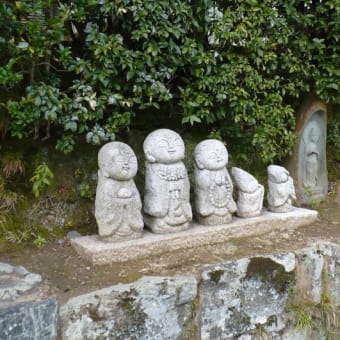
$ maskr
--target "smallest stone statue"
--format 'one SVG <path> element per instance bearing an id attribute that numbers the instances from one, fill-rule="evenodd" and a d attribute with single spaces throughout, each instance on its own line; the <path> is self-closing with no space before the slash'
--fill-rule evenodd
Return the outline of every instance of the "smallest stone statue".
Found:
<path id="1" fill-rule="evenodd" d="M 199 223 L 206 225 L 219 225 L 229 223 L 232 219 L 232 215 L 237 209 L 235 201 L 233 199 L 233 185 L 226 167 L 228 160 L 228 153 L 226 148 L 220 141 L 212 139 L 208 139 L 199 143 L 196 147 L 194 153 L 195 204 L 196 215 Z"/>
<path id="2" fill-rule="evenodd" d="M 98 156 L 98 163 L 99 167 L 98 176 L 98 180 L 95 203 L 95 216 L 97 221 L 99 234 L 102 238 L 108 241 L 117 241 L 141 237 L 144 225 L 141 210 L 142 206 L 140 196 L 133 179 L 138 170 L 137 159 L 133 151 L 127 144 L 119 142 L 112 142 L 104 145 L 100 150 Z"/>
<path id="3" fill-rule="evenodd" d="M 242 169 L 233 166 L 231 172 L 234 182 L 237 189 L 237 210 L 236 214 L 240 217 L 246 218 L 258 216 L 261 214 L 262 209 L 263 205 L 264 189 L 263 185 L 259 184 L 257 180 L 250 174 Z"/>
<path id="4" fill-rule="evenodd" d="M 275 212 L 287 212 L 291 210 L 293 206 L 293 203 L 296 199 L 295 190 L 293 180 L 290 176 L 288 171 L 283 167 L 276 165 L 271 165 L 267 167 L 268 173 L 268 193 L 267 197 L 268 203 L 268 210 Z"/>

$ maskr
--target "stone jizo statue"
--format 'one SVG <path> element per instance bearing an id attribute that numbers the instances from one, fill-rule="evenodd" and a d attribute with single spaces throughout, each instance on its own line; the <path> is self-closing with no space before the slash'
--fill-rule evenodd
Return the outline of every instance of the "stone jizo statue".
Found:
<path id="1" fill-rule="evenodd" d="M 227 223 L 232 220 L 232 215 L 237 209 L 235 201 L 233 199 L 233 185 L 226 167 L 228 160 L 228 153 L 226 148 L 220 141 L 212 139 L 201 141 L 196 147 L 194 153 L 194 170 L 195 192 L 195 209 L 197 218 L 200 223 L 206 225 L 219 225 Z"/>
<path id="2" fill-rule="evenodd" d="M 173 131 L 168 129 L 160 129 L 154 131 L 148 135 L 144 142 L 143 147 L 146 159 L 144 205 L 143 209 L 145 225 L 149 227 L 154 233 L 170 233 L 188 229 L 190 226 L 189 222 L 192 220 L 192 212 L 190 202 L 190 186 L 187 171 L 183 161 L 185 153 L 185 148 L 184 143 L 180 135 Z"/>
<path id="3" fill-rule="evenodd" d="M 98 176 L 98 180 L 95 203 L 95 215 L 98 225 L 99 235 L 104 239 L 110 241 L 116 241 L 141 237 L 144 225 L 141 210 L 142 206 L 140 196 L 133 179 L 138 170 L 137 159 L 132 149 L 126 144 L 119 142 L 111 142 L 103 146 L 100 150 L 98 156 L 98 163 L 99 167 Z"/>
<path id="4" fill-rule="evenodd" d="M 268 209 L 274 212 L 286 212 L 290 211 L 293 207 L 293 203 L 296 199 L 295 190 L 293 180 L 290 176 L 288 171 L 283 167 L 276 165 L 271 165 L 267 167 L 268 173 L 268 193 L 267 197 L 268 205 Z"/>
<path id="5" fill-rule="evenodd" d="M 242 169 L 235 167 L 233 167 L 231 171 L 232 177 L 234 181 L 235 186 L 237 190 L 237 210 L 236 214 L 240 217 L 246 218 L 258 216 L 261 214 L 262 209 L 263 205 L 264 189 L 263 185 L 259 184 L 257 180 L 250 174 Z"/>

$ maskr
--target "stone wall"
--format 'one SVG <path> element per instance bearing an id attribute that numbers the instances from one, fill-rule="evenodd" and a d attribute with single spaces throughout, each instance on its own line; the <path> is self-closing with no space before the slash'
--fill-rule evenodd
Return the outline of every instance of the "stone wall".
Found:
<path id="1" fill-rule="evenodd" d="M 200 278 L 195 278 L 190 276 L 174 277 L 148 277 L 127 285 L 117 285 L 72 299 L 66 305 L 61 306 L 62 339 L 91 339 L 95 338 L 136 339 L 230 339 L 305 339 L 307 335 L 314 339 L 322 339 L 332 335 L 334 339 L 340 336 L 337 327 L 339 316 L 337 309 L 340 299 L 340 249 L 338 245 L 327 243 L 318 243 L 295 253 L 281 253 L 255 256 L 204 267 Z"/>
<path id="2" fill-rule="evenodd" d="M 60 338 L 65 339 L 217 339 L 239 339 L 243 340 L 268 339 L 282 340 L 327 339 L 340 339 L 340 333 L 340 246 L 332 243 L 320 242 L 293 253 L 279 253 L 252 256 L 212 265 L 204 266 L 199 277 L 188 276 L 160 277 L 144 277 L 137 281 L 129 284 L 119 284 L 73 298 L 59 308 Z M 12 306 L 6 311 L 0 309 L 0 333 L 7 339 L 14 339 L 16 334 L 13 328 L 22 329 L 26 318 L 26 307 L 21 305 L 19 313 L 12 311 Z M 55 331 L 50 331 L 43 339 L 55 339 Z M 21 308 L 25 313 L 21 326 Z M 12 317 L 13 327 L 8 324 Z M 55 305 L 50 312 L 55 314 Z M 45 316 L 41 322 L 47 322 Z M 3 330 L 5 324 L 7 334 Z M 37 315 L 35 322 L 40 320 Z"/>

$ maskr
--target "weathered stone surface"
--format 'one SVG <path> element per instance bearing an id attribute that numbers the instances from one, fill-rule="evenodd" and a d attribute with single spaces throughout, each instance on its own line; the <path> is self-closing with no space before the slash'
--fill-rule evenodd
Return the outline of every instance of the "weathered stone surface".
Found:
<path id="1" fill-rule="evenodd" d="M 294 281 L 295 258 L 293 253 L 285 253 L 240 259 L 209 267 L 202 274 L 202 281 L 199 292 L 200 302 L 201 339 L 216 339 L 237 338 L 241 336 L 245 339 L 251 339 L 250 335 L 255 333 L 259 325 L 274 338 L 286 327 L 286 321 L 283 313 L 285 304 L 288 299 L 288 289 Z"/>
<path id="2" fill-rule="evenodd" d="M 196 147 L 194 153 L 195 208 L 197 220 L 200 224 L 207 225 L 219 225 L 229 223 L 232 219 L 232 215 L 237 209 L 233 196 L 233 184 L 226 167 L 228 160 L 228 153 L 226 148 L 222 142 L 212 139 L 201 141 Z"/>
<path id="3" fill-rule="evenodd" d="M 197 282 L 193 276 L 167 278 L 161 277 L 145 277 L 131 284 L 125 284 L 113 286 L 71 299 L 61 307 L 60 312 L 62 331 L 62 338 L 68 340 L 105 339 L 180 339 L 185 324 L 191 316 L 192 305 L 197 293 Z"/>
<path id="4" fill-rule="evenodd" d="M 234 217 L 231 223 L 225 225 L 208 227 L 193 223 L 192 229 L 173 234 L 168 234 L 158 235 L 145 231 L 142 239 L 133 240 L 117 243 L 112 243 L 102 242 L 98 236 L 88 236 L 72 239 L 71 244 L 79 254 L 89 261 L 94 265 L 100 265 L 126 261 L 153 256 L 164 253 L 192 247 L 225 242 L 232 238 L 253 235 L 259 235 L 276 230 L 282 231 L 292 229 L 313 223 L 317 219 L 318 213 L 316 211 L 298 208 L 294 208 L 290 212 L 284 213 L 277 213 L 269 212 L 265 210 L 261 216 L 245 219 Z"/>
<path id="5" fill-rule="evenodd" d="M 49 340 L 56 339 L 57 333 L 58 303 L 53 299 L 37 302 L 23 303 L 0 306 L 0 339 L 7 339 L 5 340 L 16 339 Z"/>
<path id="6" fill-rule="evenodd" d="M 323 253 L 325 265 L 324 266 L 324 272 L 327 276 L 327 278 L 324 282 L 324 291 L 328 292 L 331 302 L 335 305 L 340 305 L 340 246 L 336 244 L 327 242 L 322 242 L 317 245 L 318 249 Z"/>
<path id="7" fill-rule="evenodd" d="M 340 246 L 329 242 L 319 242 L 302 249 L 295 253 L 298 261 L 297 280 L 297 287 L 298 295 L 303 299 L 319 303 L 323 294 L 326 293 L 334 305 L 340 304 Z"/>
<path id="8" fill-rule="evenodd" d="M 168 129 L 159 129 L 149 134 L 145 140 L 143 146 L 146 159 L 144 204 L 143 208 L 145 225 L 149 227 L 154 233 L 171 233 L 181 231 L 189 228 L 192 217 L 192 212 L 190 202 L 190 185 L 186 168 L 183 162 L 185 151 L 184 143 L 180 135 L 173 131 Z"/>
<path id="9" fill-rule="evenodd" d="M 70 240 L 71 239 L 78 238 L 76 237 L 81 237 L 81 235 L 78 231 L 72 230 L 73 231 L 69 231 L 66 236 L 66 238 Z"/>
<path id="10" fill-rule="evenodd" d="M 39 274 L 30 273 L 27 269 L 21 266 L 13 266 L 9 264 L 5 263 L 0 263 L 0 301 L 6 301 L 6 302 L 15 300 L 24 294 L 37 287 L 37 285 L 41 283 L 42 280 Z"/>
<path id="11" fill-rule="evenodd" d="M 43 300 L 42 293 L 42 279 L 40 275 L 32 273 L 22 266 L 14 266 L 4 263 L 0 263 L 0 339 L 55 339 L 57 335 L 57 312 L 58 306 L 56 300 L 52 299 Z"/>
<path id="12" fill-rule="evenodd" d="M 117 241 L 141 237 L 144 224 L 141 211 L 141 201 L 140 196 L 133 179 L 138 170 L 137 159 L 132 149 L 126 144 L 119 142 L 112 142 L 104 145 L 100 150 L 98 156 L 98 163 L 99 167 L 98 176 L 98 181 L 95 204 L 95 215 L 98 226 L 99 235 L 108 241 Z"/>
<path id="13" fill-rule="evenodd" d="M 308 301 L 312 301 L 318 303 L 320 300 L 323 289 L 322 280 L 322 275 L 324 264 L 324 259 L 321 253 L 314 247 L 306 247 L 296 252 L 297 262 L 298 262 L 297 275 L 297 286 L 298 296 L 302 299 Z"/>
<path id="14" fill-rule="evenodd" d="M 254 217 L 260 215 L 262 211 L 263 205 L 264 189 L 263 185 L 259 184 L 257 180 L 250 174 L 242 169 L 235 167 L 233 167 L 231 171 L 234 182 L 237 189 L 237 216 L 245 218 Z"/>
<path id="15" fill-rule="evenodd" d="M 268 173 L 268 193 L 267 197 L 268 205 L 268 209 L 271 211 L 280 213 L 283 212 L 287 212 L 291 210 L 294 202 L 296 198 L 295 194 L 295 190 L 293 180 L 289 175 L 289 172 L 283 167 L 276 165 L 271 165 L 267 167 Z"/>
<path id="16" fill-rule="evenodd" d="M 328 191 L 328 182 L 326 158 L 327 111 L 326 106 L 323 102 L 314 100 L 308 100 L 302 107 L 297 116 L 297 123 L 295 132 L 297 139 L 292 156 L 288 162 L 288 168 L 294 180 L 298 203 L 304 203 L 306 204 L 320 200 L 326 196 Z"/>

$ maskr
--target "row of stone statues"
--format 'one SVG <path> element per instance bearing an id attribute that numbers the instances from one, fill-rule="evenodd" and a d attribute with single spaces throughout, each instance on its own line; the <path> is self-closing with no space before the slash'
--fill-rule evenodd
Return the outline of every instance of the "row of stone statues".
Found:
<path id="1" fill-rule="evenodd" d="M 109 241 L 116 241 L 141 237 L 144 224 L 154 233 L 170 233 L 188 229 L 193 216 L 190 201 L 190 185 L 187 171 L 183 162 L 185 151 L 184 143 L 180 135 L 170 129 L 159 129 L 149 134 L 145 140 L 143 146 L 146 160 L 145 167 L 145 188 L 143 206 L 137 189 L 133 179 L 138 170 L 137 159 L 132 149 L 126 144 L 119 142 L 112 142 L 105 145 L 100 149 L 98 156 L 99 170 L 95 206 L 95 214 L 99 230 L 99 236 Z M 233 182 L 227 170 L 228 154 L 226 147 L 219 140 L 209 139 L 201 142 L 196 146 L 194 153 L 194 179 L 195 187 L 194 212 L 199 223 L 205 225 L 219 225 L 229 223 L 234 213 L 241 217 L 247 218 L 260 215 L 263 207 L 264 187 L 251 175 L 242 169 L 234 167 L 231 171 Z M 287 170 L 277 165 L 270 165 L 268 169 L 268 209 L 275 212 L 286 212 L 291 209 L 295 194 L 293 182 Z M 237 198 L 236 203 L 233 196 L 233 189 L 234 183 L 237 190 Z"/>

